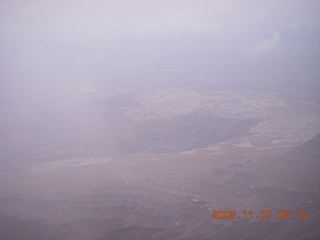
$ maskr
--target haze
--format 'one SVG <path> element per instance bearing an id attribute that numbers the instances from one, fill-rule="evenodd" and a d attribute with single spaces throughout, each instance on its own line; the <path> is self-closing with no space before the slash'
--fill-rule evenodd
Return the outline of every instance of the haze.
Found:
<path id="1" fill-rule="evenodd" d="M 1 57 L 2 91 L 6 92 L 9 86 L 19 95 L 26 91 L 39 92 L 46 91 L 54 95 L 63 90 L 74 90 L 83 87 L 103 89 L 120 92 L 157 86 L 183 86 L 237 89 L 253 89 L 277 91 L 281 85 L 282 90 L 291 93 L 307 87 L 311 96 L 315 98 L 315 88 L 320 89 L 316 79 L 319 75 L 319 1 L 129 1 L 1 1 L 0 29 L 1 33 Z M 281 84 L 290 85 L 284 90 Z M 257 66 L 261 74 L 256 76 Z M 284 72 L 285 76 L 277 77 Z M 286 56 L 292 56 L 289 61 Z"/>
<path id="2" fill-rule="evenodd" d="M 6 240 L 58 240 L 115 240 L 128 239 L 137 240 L 260 239 L 265 240 L 284 239 L 311 240 L 320 239 L 319 221 L 320 183 L 320 1 L 312 0 L 253 1 L 167 0 L 156 1 L 136 0 L 86 0 L 1 0 L 0 6 L 0 238 Z M 233 219 L 213 218 L 214 211 L 221 211 L 228 216 L 232 210 L 238 213 Z M 271 218 L 258 215 L 265 210 L 273 212 Z M 285 208 L 290 215 L 284 215 Z"/>

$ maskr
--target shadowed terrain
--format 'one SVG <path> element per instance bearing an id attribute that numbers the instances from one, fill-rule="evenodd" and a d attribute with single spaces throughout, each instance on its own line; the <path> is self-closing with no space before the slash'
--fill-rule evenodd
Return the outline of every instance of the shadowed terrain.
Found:
<path id="1" fill-rule="evenodd" d="M 319 213 L 319 135 L 305 142 L 318 127 L 318 107 L 315 103 L 284 99 L 263 93 L 253 92 L 199 92 L 177 89 L 162 91 L 156 91 L 102 98 L 85 98 L 53 113 L 50 118 L 38 120 L 44 125 L 35 123 L 14 134 L 24 121 L 11 122 L 2 118 L 3 123 L 9 125 L 6 145 L 2 145 L 3 158 L 11 161 L 3 161 L 0 182 L 1 239 L 69 239 L 100 240 L 123 239 L 148 239 L 152 240 L 169 239 L 297 239 L 317 239 L 320 235 L 317 225 Z M 237 211 L 236 219 L 212 219 L 214 210 Z M 277 212 L 286 210 L 291 212 L 290 219 L 278 219 Z M 272 211 L 271 218 L 261 218 L 261 211 Z M 174 110 L 182 100 L 187 108 Z M 300 211 L 307 211 L 308 217 L 304 219 L 299 217 Z M 252 217 L 242 215 L 244 211 L 253 211 Z M 292 133 L 300 132 L 299 137 L 292 138 Z M 61 121 L 50 121 L 51 117 L 57 119 Z M 311 129 L 305 127 L 308 122 Z M 25 119 L 31 116 L 22 115 Z M 185 101 L 192 98 L 191 103 Z M 22 164 L 27 157 L 27 163 Z"/>

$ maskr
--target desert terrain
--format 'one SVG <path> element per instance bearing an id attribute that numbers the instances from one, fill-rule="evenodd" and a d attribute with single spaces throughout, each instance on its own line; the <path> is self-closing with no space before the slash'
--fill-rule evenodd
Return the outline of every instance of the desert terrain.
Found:
<path id="1" fill-rule="evenodd" d="M 151 90 L 117 95 L 99 95 L 92 91 L 83 90 L 75 97 L 68 99 L 63 107 L 51 112 L 48 117 L 26 126 L 31 115 L 21 115 L 20 121 L 10 122 L 15 113 L 9 113 L 0 120 L 9 126 L 4 133 L 6 141 L 2 143 L 2 155 L 0 178 L 0 239 L 25 240 L 62 239 L 69 240 L 174 239 L 178 240 L 207 239 L 297 239 L 315 240 L 320 238 L 320 231 L 318 227 L 320 212 L 320 183 L 318 175 L 320 168 L 320 137 L 315 135 L 320 132 L 320 105 L 303 100 L 285 98 L 264 92 L 248 91 L 197 91 L 185 88 L 172 88 Z M 213 219 L 213 211 L 233 211 L 237 212 L 236 219 Z M 286 210 L 291 213 L 288 219 L 278 218 L 277 212 Z M 260 218 L 260 211 L 272 211 L 270 218 Z M 302 219 L 298 212 L 306 211 L 308 216 Z M 244 216 L 243 211 L 252 211 L 252 216 Z"/>

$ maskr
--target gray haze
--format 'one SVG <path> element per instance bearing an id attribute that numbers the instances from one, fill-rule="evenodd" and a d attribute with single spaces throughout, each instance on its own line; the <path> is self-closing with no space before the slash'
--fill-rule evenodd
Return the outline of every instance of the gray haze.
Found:
<path id="1" fill-rule="evenodd" d="M 320 1 L 304 0 L 233 0 L 227 1 L 187 0 L 0 0 L 0 240 L 30 239 L 35 240 L 115 240 L 128 239 L 135 240 L 262 239 L 319 240 L 320 180 Z M 266 211 L 273 211 L 272 216 L 265 216 Z"/>
<path id="2" fill-rule="evenodd" d="M 7 1 L 0 2 L 0 49 L 1 93 L 3 97 L 25 100 L 32 95 L 61 97 L 83 88 L 97 89 L 112 92 L 122 92 L 155 87 L 179 86 L 212 89 L 250 89 L 281 93 L 318 100 L 320 26 L 319 1 L 176 1 L 70 1 Z"/>

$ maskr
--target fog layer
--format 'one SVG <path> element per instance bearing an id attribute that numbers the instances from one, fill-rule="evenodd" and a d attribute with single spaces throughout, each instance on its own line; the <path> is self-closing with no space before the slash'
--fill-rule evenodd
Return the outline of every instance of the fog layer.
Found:
<path id="1" fill-rule="evenodd" d="M 177 1 L 124 1 L 1 1 L 0 6 L 0 49 L 1 95 L 3 99 L 6 95 L 13 102 L 30 100 L 36 96 L 40 98 L 47 97 L 62 98 L 83 88 L 113 92 L 121 92 L 156 87 L 178 86 L 217 89 L 250 89 L 266 91 L 318 100 L 317 92 L 319 88 L 319 60 L 320 26 L 319 1 Z"/>

